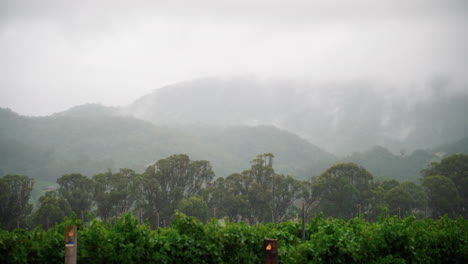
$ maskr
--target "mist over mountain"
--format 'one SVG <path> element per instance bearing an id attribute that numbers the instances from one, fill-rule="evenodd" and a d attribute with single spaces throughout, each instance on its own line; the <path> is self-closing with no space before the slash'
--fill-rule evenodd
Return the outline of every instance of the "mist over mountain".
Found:
<path id="1" fill-rule="evenodd" d="M 181 126 L 177 127 L 158 126 L 133 117 L 120 115 L 118 109 L 91 104 L 71 108 L 66 111 L 45 117 L 27 117 L 19 115 L 8 109 L 0 109 L 0 123 L 3 127 L 0 131 L 0 175 L 13 174 L 27 175 L 40 180 L 53 181 L 64 174 L 73 173 L 81 173 L 91 175 L 111 169 L 128 168 L 141 172 L 149 165 L 162 158 L 181 153 L 189 155 L 192 160 L 206 160 L 210 161 L 217 176 L 225 176 L 248 168 L 251 160 L 260 154 L 272 152 L 275 156 L 275 167 L 282 173 L 293 175 L 300 178 L 308 178 L 310 173 L 318 174 L 335 161 L 335 157 L 290 132 L 280 130 L 272 126 L 250 127 L 232 127 L 228 128 L 212 127 Z"/>
<path id="2" fill-rule="evenodd" d="M 30 117 L 22 116 L 8 109 L 0 109 L 0 175 L 13 174 L 28 175 L 40 181 L 53 182 L 62 175 L 75 172 L 91 175 L 111 169 L 128 168 L 141 171 L 147 166 L 162 158 L 178 153 L 188 154 L 193 160 L 206 160 L 210 161 L 217 176 L 226 176 L 232 173 L 239 172 L 249 167 L 249 162 L 259 154 L 272 152 L 275 156 L 274 167 L 277 172 L 291 175 L 300 179 L 307 179 L 322 172 L 336 162 L 355 162 L 365 167 L 379 179 L 418 180 L 421 169 L 447 155 L 457 153 L 468 153 L 468 141 L 466 137 L 460 140 L 449 142 L 432 148 L 427 147 L 414 151 L 402 149 L 396 154 L 391 152 L 388 148 L 376 144 L 362 151 L 355 151 L 351 154 L 338 157 L 325 151 L 301 137 L 271 125 L 255 125 L 243 126 L 217 119 L 218 124 L 189 123 L 176 122 L 155 124 L 128 115 L 123 109 L 93 104 L 75 106 L 66 111 L 43 117 Z M 330 126 L 323 122 L 316 124 L 318 128 Z M 252 115 L 253 120 L 261 119 L 261 115 Z M 233 116 L 226 115 L 226 119 L 234 120 Z M 264 108 L 263 113 L 266 117 L 268 113 Z M 238 108 L 246 109 L 239 103 Z M 182 95 L 181 100 L 187 100 Z M 226 104 L 233 101 L 226 100 Z"/>
<path id="3" fill-rule="evenodd" d="M 19 115 L 8 109 L 0 109 L 0 174 L 22 174 L 49 181 L 53 181 L 64 174 L 75 172 L 91 175 L 110 169 L 129 168 L 140 171 L 157 160 L 178 153 L 188 154 L 193 160 L 210 160 L 217 176 L 225 176 L 248 168 L 249 162 L 259 154 L 272 152 L 275 156 L 275 170 L 302 179 L 317 175 L 336 162 L 355 162 L 366 167 L 378 177 L 405 180 L 418 180 L 419 171 L 429 163 L 451 153 L 467 153 L 468 109 L 468 94 L 443 78 L 435 79 L 424 87 L 408 91 L 376 86 L 369 82 L 337 83 L 316 83 L 293 81 L 263 81 L 248 77 L 226 79 L 216 78 L 188 81 L 157 89 L 126 107 L 109 107 L 97 104 L 78 105 L 65 111 L 42 117 L 28 117 Z"/>
<path id="4" fill-rule="evenodd" d="M 53 117 L 58 117 L 87 118 L 110 117 L 124 116 L 121 111 L 119 107 L 110 107 L 98 104 L 83 104 L 85 105 L 80 105 L 72 107 L 64 111 L 52 114 Z"/>
<path id="5" fill-rule="evenodd" d="M 396 153 L 424 148 L 430 148 L 466 137 L 468 132 L 468 95 L 467 90 L 441 76 L 433 78 L 424 85 L 407 88 L 388 84 L 379 85 L 364 81 L 348 82 L 329 82 L 317 83 L 293 81 L 263 81 L 252 78 L 210 78 L 184 82 L 157 89 L 150 94 L 142 97 L 126 108 L 125 112 L 158 125 L 184 125 L 245 126 L 270 125 L 290 131 L 331 152 L 341 156 L 350 154 L 355 151 L 362 151 L 380 145 Z"/>

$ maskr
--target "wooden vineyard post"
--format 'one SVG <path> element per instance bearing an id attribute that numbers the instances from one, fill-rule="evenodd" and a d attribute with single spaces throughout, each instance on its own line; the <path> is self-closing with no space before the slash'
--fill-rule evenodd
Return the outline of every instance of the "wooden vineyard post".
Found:
<path id="1" fill-rule="evenodd" d="M 67 226 L 65 229 L 65 264 L 76 264 L 77 262 L 77 227 L 75 226 Z"/>
<path id="2" fill-rule="evenodd" d="M 264 248 L 265 256 L 265 264 L 278 264 L 278 248 L 277 239 L 264 239 L 263 248 Z"/>

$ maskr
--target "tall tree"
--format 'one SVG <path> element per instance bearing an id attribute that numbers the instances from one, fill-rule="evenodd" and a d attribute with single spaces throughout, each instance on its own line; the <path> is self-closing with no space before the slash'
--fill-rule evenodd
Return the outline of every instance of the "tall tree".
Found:
<path id="1" fill-rule="evenodd" d="M 426 189 L 428 197 L 428 204 L 431 209 L 432 213 L 432 217 L 436 218 L 446 214 L 450 217 L 458 217 L 461 213 L 461 199 L 457 189 L 455 185 L 451 179 L 447 177 L 443 176 L 430 176 L 423 178 L 423 185 Z"/>
<path id="2" fill-rule="evenodd" d="M 271 205 L 273 199 L 272 192 L 273 179 L 275 172 L 272 166 L 274 155 L 270 153 L 259 155 L 255 159 L 251 161 L 251 168 L 241 173 L 248 177 L 251 182 L 250 188 L 248 193 L 248 197 L 250 208 L 250 215 L 249 219 L 252 223 L 273 221 L 273 209 Z"/>
<path id="3" fill-rule="evenodd" d="M 212 182 L 207 189 L 207 197 L 208 203 L 213 212 L 213 216 L 220 217 L 229 217 L 232 221 L 237 221 L 249 219 L 250 215 L 250 206 L 248 196 L 251 186 L 252 181 L 248 176 L 237 173 L 229 175 L 225 179 L 221 177 Z"/>
<path id="4" fill-rule="evenodd" d="M 162 219 L 169 221 L 180 200 L 185 197 L 189 197 L 195 195 L 201 195 L 204 189 L 211 181 L 214 177 L 214 173 L 210 164 L 208 161 L 191 161 L 187 155 L 183 154 L 178 154 L 159 160 L 153 165 L 149 166 L 146 170 L 140 182 L 147 185 L 139 187 L 145 195 L 140 200 L 140 204 L 145 207 L 152 206 L 145 211 L 153 216 L 149 217 L 153 219 L 155 214 L 160 214 Z"/>
<path id="5" fill-rule="evenodd" d="M 402 189 L 403 190 L 409 194 L 414 202 L 414 208 L 412 208 L 412 214 L 417 214 L 424 215 L 424 213 L 423 213 L 427 208 L 428 197 L 423 187 L 423 186 L 417 184 L 413 182 L 407 181 L 400 184 L 400 185 Z"/>
<path id="6" fill-rule="evenodd" d="M 251 223 L 266 222 L 277 222 L 283 220 L 289 211 L 293 206 L 294 201 L 304 196 L 305 190 L 299 181 L 295 180 L 293 177 L 280 174 L 276 174 L 273 168 L 273 161 L 274 155 L 270 153 L 259 155 L 251 162 L 251 168 L 240 173 L 236 173 L 232 174 L 225 179 L 220 177 L 208 187 L 208 199 L 210 207 L 217 209 L 217 216 L 229 216 L 233 221 L 246 220 Z"/>
<path id="7" fill-rule="evenodd" d="M 366 220 L 373 221 L 377 221 L 378 217 L 383 215 L 387 215 L 389 211 L 389 206 L 385 199 L 385 195 L 387 191 L 388 193 L 388 188 L 395 184 L 393 183 L 386 185 L 384 181 L 384 183 L 377 182 L 373 182 L 372 186 L 371 186 L 369 198 L 369 202 L 371 206 L 366 212 L 365 216 Z M 399 186 L 399 182 L 395 181 L 398 184 L 394 186 Z"/>
<path id="8" fill-rule="evenodd" d="M 38 210 L 33 214 L 33 220 L 35 225 L 41 225 L 47 229 L 56 224 L 62 222 L 64 217 L 71 215 L 71 209 L 67 201 L 55 191 L 49 191 L 39 198 L 40 205 Z"/>
<path id="9" fill-rule="evenodd" d="M 14 175 L 7 175 L 0 178 L 0 225 L 5 229 L 10 230 L 19 227 L 24 227 L 24 218 L 32 211 L 32 205 L 28 203 L 34 183 L 33 179 L 26 176 Z"/>
<path id="10" fill-rule="evenodd" d="M 462 154 L 457 154 L 446 157 L 439 162 L 432 162 L 426 169 L 422 170 L 423 177 L 427 177 L 439 175 L 444 176 L 448 178 L 454 183 L 458 193 L 461 199 L 461 207 L 462 215 L 468 218 L 468 155 Z"/>
<path id="11" fill-rule="evenodd" d="M 301 198 L 303 194 L 301 186 L 301 182 L 297 180 L 290 176 L 286 176 L 281 174 L 274 174 L 272 181 L 272 197 L 271 204 L 273 212 L 273 222 L 279 222 L 283 220 L 287 213 L 288 209 L 292 208 L 294 202 L 300 198 Z"/>
<path id="12" fill-rule="evenodd" d="M 388 209 L 389 213 L 393 215 L 399 215 L 402 217 L 409 215 L 413 215 L 421 217 L 425 216 L 425 211 L 427 208 L 427 195 L 423 187 L 413 182 L 408 181 L 400 183 L 396 181 L 392 180 L 383 182 L 380 186 L 384 188 L 384 200 Z"/>
<path id="13" fill-rule="evenodd" d="M 95 175 L 93 179 L 95 183 L 95 190 L 94 197 L 97 207 L 97 215 L 106 220 L 117 218 L 118 216 L 132 208 L 134 200 L 133 189 L 134 181 L 136 174 L 132 169 L 120 169 L 119 173 L 112 173 L 111 169 L 108 172 Z"/>
<path id="14" fill-rule="evenodd" d="M 365 212 L 370 208 L 371 196 L 372 194 L 371 189 L 373 185 L 373 175 L 364 168 L 354 163 L 337 163 L 323 172 L 320 176 L 312 178 L 313 191 L 318 203 L 316 210 L 324 212 L 327 215 L 340 218 L 349 219 L 361 212 Z"/>
<path id="15" fill-rule="evenodd" d="M 146 169 L 146 172 L 142 175 L 137 175 L 135 179 L 135 192 L 137 200 L 137 207 L 143 209 L 143 215 L 144 219 L 148 219 L 153 227 L 158 227 L 160 221 L 159 216 L 161 212 L 163 207 L 165 206 L 163 193 L 162 193 L 160 184 L 155 176 L 154 166 Z"/>
<path id="16" fill-rule="evenodd" d="M 397 215 L 401 217 L 405 217 L 405 216 L 409 215 L 416 206 L 416 202 L 409 193 L 404 190 L 401 185 L 394 187 L 385 193 L 385 200 L 389 207 L 389 213 L 392 215 Z"/>
<path id="17" fill-rule="evenodd" d="M 198 218 L 201 222 L 206 223 L 208 219 L 209 209 L 208 211 L 208 206 L 205 200 L 200 196 L 190 196 L 192 197 L 184 198 L 179 202 L 178 209 L 185 214 L 189 216 L 193 216 Z"/>
<path id="18" fill-rule="evenodd" d="M 64 197 L 67 201 L 73 211 L 78 215 L 79 215 L 83 212 L 90 210 L 93 204 L 94 188 L 95 185 L 93 180 L 87 177 L 80 174 L 67 174 L 69 175 L 64 175 L 57 180 L 59 187 L 58 191 L 60 195 Z"/>

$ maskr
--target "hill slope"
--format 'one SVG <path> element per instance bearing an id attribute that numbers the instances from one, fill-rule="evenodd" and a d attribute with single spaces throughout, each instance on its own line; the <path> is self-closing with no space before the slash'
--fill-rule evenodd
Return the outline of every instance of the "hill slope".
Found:
<path id="1" fill-rule="evenodd" d="M 411 94 L 401 87 L 398 91 L 390 87 L 383 87 L 365 82 L 335 83 L 306 83 L 291 81 L 263 82 L 247 78 L 219 79 L 213 78 L 185 82 L 158 89 L 136 101 L 126 109 L 127 113 L 156 124 L 173 125 L 207 124 L 221 126 L 246 125 L 272 125 L 292 132 L 329 151 L 341 156 L 350 154 L 354 151 L 363 151 L 379 144 L 397 154 L 402 148 L 410 152 L 417 149 L 433 147 L 468 136 L 468 94 L 465 89 L 453 88 L 449 82 L 431 82 L 418 90 L 410 89 Z"/>
<path id="2" fill-rule="evenodd" d="M 410 180 L 415 181 L 421 177 L 420 171 L 428 166 L 433 161 L 437 161 L 449 155 L 456 154 L 468 154 L 468 138 L 465 138 L 446 144 L 441 145 L 437 147 L 424 150 L 417 150 L 411 153 L 406 153 L 403 149 L 399 155 L 395 155 L 385 148 L 380 146 L 376 146 L 368 150 L 361 152 L 356 152 L 351 155 L 338 159 L 341 161 L 350 161 L 355 162 L 365 167 L 379 178 L 384 179 Z"/>
<path id="3" fill-rule="evenodd" d="M 159 159 L 178 153 L 189 154 L 192 159 L 205 159 L 211 162 L 217 175 L 223 176 L 249 168 L 249 161 L 259 154 L 266 152 L 274 153 L 277 157 L 275 167 L 279 172 L 293 175 L 297 177 L 306 177 L 309 170 L 320 171 L 334 161 L 335 157 L 293 134 L 273 127 L 243 127 L 221 128 L 198 126 L 172 128 L 159 126 L 131 117 L 118 115 L 115 109 L 87 105 L 47 117 L 27 117 L 21 116 L 7 109 L 0 109 L 0 174 L 15 173 L 52 181 L 64 174 L 75 172 L 91 175 L 108 169 L 129 168 L 141 171 L 149 164 Z"/>
<path id="4" fill-rule="evenodd" d="M 434 152 L 438 152 L 445 155 L 450 154 L 456 154 L 460 153 L 464 154 L 468 154 L 468 137 L 466 137 L 462 139 L 451 143 L 442 145 L 437 147 L 432 150 Z"/>

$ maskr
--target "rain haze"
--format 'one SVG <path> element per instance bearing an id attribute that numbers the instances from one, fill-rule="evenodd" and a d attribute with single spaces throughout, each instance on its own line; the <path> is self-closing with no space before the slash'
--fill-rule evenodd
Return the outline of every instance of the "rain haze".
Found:
<path id="1" fill-rule="evenodd" d="M 451 89 L 466 91 L 468 60 L 468 5 L 466 1 L 445 0 L 339 1 L 266 0 L 232 1 L 212 0 L 186 1 L 41 1 L 3 0 L 0 5 L 0 106 L 25 115 L 48 115 L 85 103 L 98 103 L 111 106 L 125 106 L 155 89 L 178 82 L 207 77 L 254 76 L 259 80 L 287 80 L 348 82 L 358 80 L 365 80 L 406 93 L 409 89 L 419 89 L 435 78 L 443 79 L 451 83 Z"/>
<path id="2" fill-rule="evenodd" d="M 382 263 L 466 263 L 468 242 L 468 25 L 468 0 L 64 0 L 0 0 L 0 241 L 0 261 L 51 263 L 72 260 L 72 252 L 83 262 L 185 263 L 259 263 L 271 256 L 279 258 L 271 263 L 337 262 Z M 79 232 L 65 232 L 65 255 L 57 246 L 57 233 L 71 223 L 79 223 Z M 264 257 L 259 247 L 264 236 L 279 242 L 276 249 L 265 239 Z M 78 248 L 76 234 L 80 233 Z"/>

